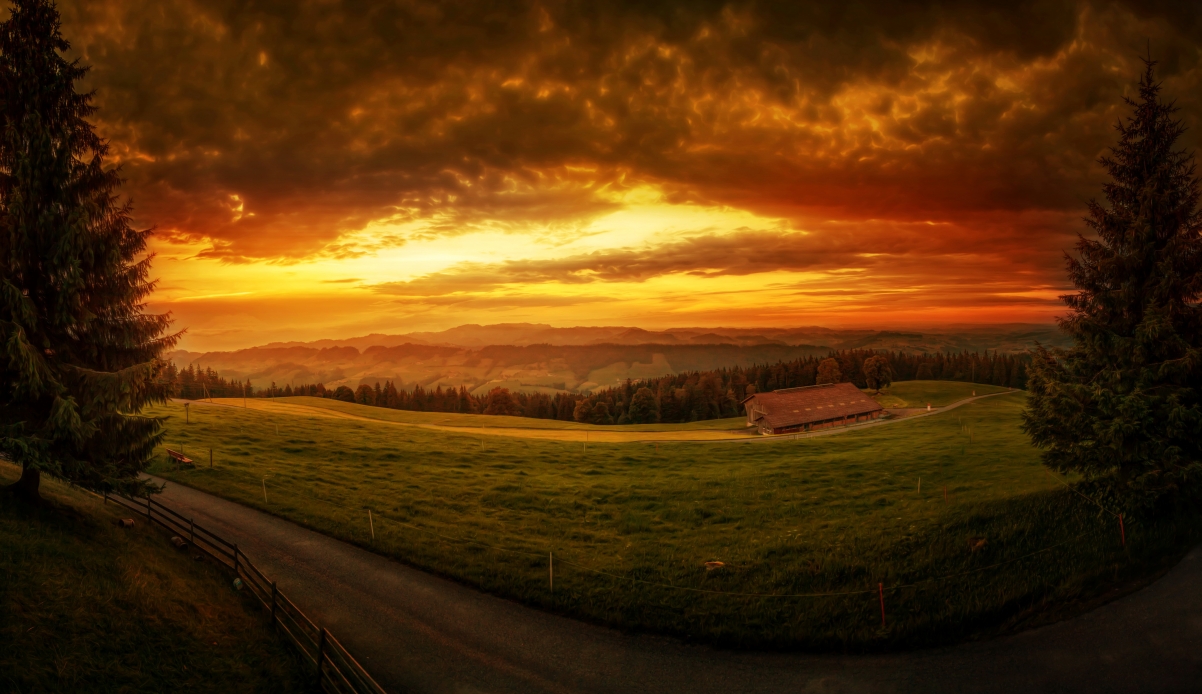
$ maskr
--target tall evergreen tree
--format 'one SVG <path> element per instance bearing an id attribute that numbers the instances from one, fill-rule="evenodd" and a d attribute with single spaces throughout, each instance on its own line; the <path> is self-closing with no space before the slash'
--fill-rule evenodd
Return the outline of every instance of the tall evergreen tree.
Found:
<path id="1" fill-rule="evenodd" d="M 145 405 L 164 400 L 168 389 L 157 377 L 163 351 L 176 343 L 179 335 L 166 335 L 170 316 L 146 314 L 143 303 L 155 285 L 148 278 L 152 258 L 144 252 L 150 232 L 131 228 L 131 205 L 118 199 L 119 170 L 103 166 L 107 148 L 86 119 L 93 114 L 92 95 L 75 91 L 87 69 L 62 57 L 70 46 L 61 34 L 58 12 L 48 0 L 15 0 L 9 18 L 0 25 L 0 342 L 0 450 L 23 467 L 22 477 L 11 489 L 28 497 L 38 497 L 41 472 L 90 488 L 108 487 L 135 493 L 148 488 L 137 479 L 161 437 L 161 421 L 139 415 Z"/>
<path id="2" fill-rule="evenodd" d="M 1197 487 L 1202 471 L 1202 282 L 1202 217 L 1198 213 L 1199 187 L 1192 155 L 1174 148 L 1185 128 L 1173 116 L 1176 107 L 1162 101 L 1152 61 L 1148 60 L 1137 99 L 1126 99 L 1133 114 L 1117 125 L 1119 143 L 1100 161 L 1111 180 L 1104 187 L 1105 204 L 1091 201 L 1087 223 L 1097 239 L 1078 239 L 1079 258 L 1068 257 L 1068 273 L 1078 292 L 1064 297 L 1070 311 L 1059 325 L 1074 338 L 1074 347 L 1062 350 L 1038 349 L 1028 372 L 1029 405 L 1024 415 L 1024 429 L 1042 450 L 1045 465 L 1062 472 L 1076 472 L 1133 508 L 1144 507 L 1167 495 Z"/>

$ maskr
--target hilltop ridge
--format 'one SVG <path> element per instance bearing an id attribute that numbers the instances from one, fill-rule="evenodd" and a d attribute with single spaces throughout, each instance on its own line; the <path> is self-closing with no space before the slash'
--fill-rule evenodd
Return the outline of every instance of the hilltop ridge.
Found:
<path id="1" fill-rule="evenodd" d="M 950 325 L 937 330 L 901 330 L 835 329 L 817 326 L 782 328 L 760 327 L 743 328 L 723 327 L 670 328 L 658 331 L 628 326 L 585 326 L 559 327 L 538 323 L 503 323 L 489 325 L 465 324 L 441 331 L 422 331 L 396 334 L 378 333 L 340 339 L 329 338 L 311 341 L 277 341 L 258 346 L 263 348 L 310 347 L 320 349 L 334 347 L 354 347 L 360 350 L 375 346 L 389 347 L 405 344 L 441 345 L 474 348 L 496 345 L 518 346 L 544 344 L 559 346 L 609 344 L 725 344 L 748 345 L 771 344 L 824 346 L 833 349 L 868 348 L 910 351 L 979 351 L 983 350 L 1022 351 L 1038 340 L 1045 344 L 1056 344 L 1062 339 L 1058 327 L 1048 324 Z"/>
<path id="2" fill-rule="evenodd" d="M 214 369 L 228 379 L 249 380 L 257 387 L 322 382 L 328 387 L 392 381 L 400 387 L 467 387 L 478 394 L 496 386 L 530 392 L 589 391 L 630 379 L 643 379 L 681 372 L 765 363 L 819 355 L 838 349 L 878 349 L 913 353 L 973 351 L 1022 352 L 1038 342 L 1059 345 L 1063 340 L 1055 326 L 1039 325 L 967 326 L 940 332 L 843 330 L 815 327 L 793 328 L 678 328 L 656 331 L 624 326 L 559 328 L 543 324 L 511 323 L 485 326 L 470 324 L 439 332 L 380 334 L 305 342 L 279 342 L 233 351 L 207 352 L 174 351 L 167 356 L 182 368 L 192 365 Z"/>

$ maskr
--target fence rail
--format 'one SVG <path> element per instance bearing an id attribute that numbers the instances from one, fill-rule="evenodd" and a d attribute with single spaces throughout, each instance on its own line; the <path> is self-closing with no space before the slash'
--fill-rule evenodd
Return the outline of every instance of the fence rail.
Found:
<path id="1" fill-rule="evenodd" d="M 279 590 L 276 583 L 272 581 L 240 551 L 236 543 L 232 543 L 154 499 L 148 497 L 144 503 L 139 499 L 104 493 L 105 502 L 112 501 L 188 540 L 190 544 L 233 571 L 270 614 L 273 626 L 280 630 L 298 650 L 304 659 L 314 670 L 315 680 L 323 691 L 339 694 L 386 694 L 384 689 L 379 685 L 328 630 L 319 627 Z"/>

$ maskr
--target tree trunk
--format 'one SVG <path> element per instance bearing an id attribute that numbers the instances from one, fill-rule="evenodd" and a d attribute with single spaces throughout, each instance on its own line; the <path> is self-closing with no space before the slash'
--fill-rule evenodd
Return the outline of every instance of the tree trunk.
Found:
<path id="1" fill-rule="evenodd" d="M 18 481 L 7 488 L 16 495 L 31 501 L 40 501 L 40 471 L 27 466 L 23 466 L 22 474 Z"/>

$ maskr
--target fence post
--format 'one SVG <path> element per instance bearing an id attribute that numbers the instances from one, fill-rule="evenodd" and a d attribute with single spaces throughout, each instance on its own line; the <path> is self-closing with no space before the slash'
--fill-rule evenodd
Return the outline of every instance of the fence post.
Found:
<path id="1" fill-rule="evenodd" d="M 239 570 L 239 551 L 238 546 L 236 543 L 234 546 L 234 570 L 237 577 Z"/>
<path id="2" fill-rule="evenodd" d="M 886 617 L 884 600 L 883 593 L 883 583 L 878 583 L 878 587 L 880 603 L 881 614 L 882 620 L 882 628 L 886 628 Z"/>
<path id="3" fill-rule="evenodd" d="M 319 689 L 322 681 L 324 655 L 326 640 L 326 629 L 323 627 L 320 632 L 319 644 L 317 656 L 317 682 Z"/>
<path id="4" fill-rule="evenodd" d="M 190 544 L 195 547 L 195 538 L 194 523 L 194 519 L 190 519 Z"/>
<path id="5" fill-rule="evenodd" d="M 151 516 L 151 500 L 149 496 L 147 498 L 147 511 L 148 525 L 152 519 Z"/>
<path id="6" fill-rule="evenodd" d="M 277 584 L 274 580 L 272 583 L 272 593 L 271 616 L 273 627 L 274 627 L 276 623 L 277 601 L 278 591 Z"/>

